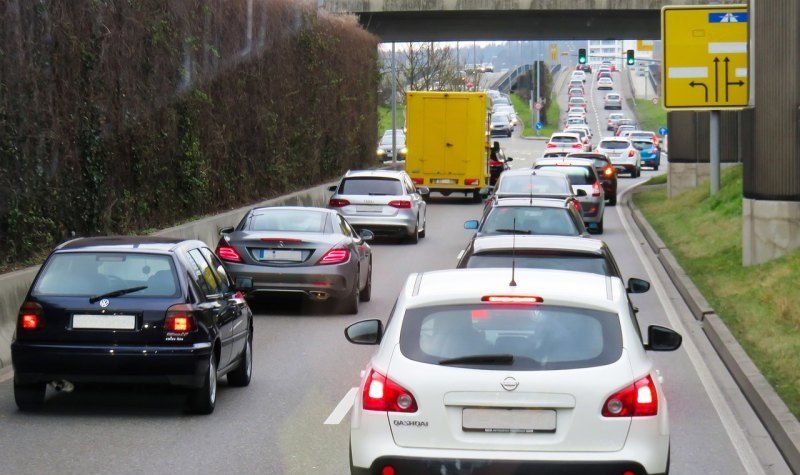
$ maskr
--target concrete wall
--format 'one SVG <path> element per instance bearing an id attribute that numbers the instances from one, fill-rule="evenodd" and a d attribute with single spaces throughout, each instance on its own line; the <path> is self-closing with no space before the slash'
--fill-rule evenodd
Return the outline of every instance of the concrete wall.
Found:
<path id="1" fill-rule="evenodd" d="M 333 182 L 252 205 L 187 223 L 153 233 L 157 236 L 191 239 L 199 239 L 211 247 L 215 247 L 219 238 L 219 229 L 237 224 L 248 210 L 255 206 L 271 205 L 302 206 L 326 206 L 330 195 L 327 188 L 337 182 Z M 15 272 L 0 275 L 0 373 L 4 373 L 11 368 L 10 346 L 15 328 L 19 308 L 39 267 L 37 266 Z"/>
<path id="2" fill-rule="evenodd" d="M 744 198 L 743 203 L 743 265 L 753 265 L 765 262 L 783 256 L 796 249 L 800 248 L 800 202 L 784 201 L 756 200 Z"/>
<path id="3" fill-rule="evenodd" d="M 670 198 L 691 190 L 710 180 L 710 168 L 709 163 L 674 163 L 670 162 L 668 172 L 668 197 Z M 738 165 L 730 163 L 721 163 L 721 170 Z"/>

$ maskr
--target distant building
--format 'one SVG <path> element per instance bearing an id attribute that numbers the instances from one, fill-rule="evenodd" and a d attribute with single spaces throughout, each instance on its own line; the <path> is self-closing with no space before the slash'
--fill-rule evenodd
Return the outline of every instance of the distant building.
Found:
<path id="1" fill-rule="evenodd" d="M 588 63 L 594 68 L 604 61 L 611 61 L 618 70 L 622 65 L 623 42 L 616 40 L 590 40 L 588 43 Z"/>

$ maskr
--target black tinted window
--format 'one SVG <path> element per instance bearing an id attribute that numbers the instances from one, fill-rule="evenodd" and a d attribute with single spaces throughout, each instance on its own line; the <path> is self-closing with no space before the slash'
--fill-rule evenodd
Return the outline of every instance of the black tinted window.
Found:
<path id="1" fill-rule="evenodd" d="M 578 143 L 579 139 L 577 137 L 567 136 L 553 136 L 555 137 L 551 137 L 550 142 L 553 143 Z M 578 121 L 581 123 L 584 121 Z"/>
<path id="2" fill-rule="evenodd" d="M 620 150 L 627 149 L 629 145 L 629 142 L 615 141 L 601 141 L 597 148 L 615 150 Z"/>
<path id="3" fill-rule="evenodd" d="M 556 270 L 568 270 L 591 273 L 600 275 L 615 276 L 606 260 L 602 256 L 588 255 L 555 255 L 543 253 L 534 253 L 518 250 L 513 258 L 510 252 L 498 253 L 477 254 L 470 257 L 467 263 L 466 268 L 510 268 L 513 260 L 517 268 L 551 269 Z"/>
<path id="4" fill-rule="evenodd" d="M 403 195 L 403 190 L 402 185 L 399 180 L 391 178 L 348 178 L 343 181 L 339 189 L 339 194 L 350 195 Z"/>

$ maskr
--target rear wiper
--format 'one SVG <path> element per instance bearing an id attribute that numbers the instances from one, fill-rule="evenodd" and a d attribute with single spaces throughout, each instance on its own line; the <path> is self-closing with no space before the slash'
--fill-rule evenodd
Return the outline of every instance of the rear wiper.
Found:
<path id="1" fill-rule="evenodd" d="M 388 196 L 388 193 L 368 193 L 369 196 Z"/>
<path id="2" fill-rule="evenodd" d="M 496 232 L 505 233 L 516 234 L 531 234 L 531 231 L 523 229 L 497 229 L 493 231 Z"/>
<path id="3" fill-rule="evenodd" d="M 511 364 L 514 360 L 514 356 L 511 354 L 487 354 L 485 355 L 473 355 L 447 359 L 442 360 L 437 363 L 440 365 L 474 364 Z"/>
<path id="4" fill-rule="evenodd" d="M 100 300 L 107 298 L 116 297 L 140 291 L 148 288 L 148 286 L 138 286 L 129 288 L 117 290 L 94 296 L 89 298 L 89 303 L 95 303 Z"/>

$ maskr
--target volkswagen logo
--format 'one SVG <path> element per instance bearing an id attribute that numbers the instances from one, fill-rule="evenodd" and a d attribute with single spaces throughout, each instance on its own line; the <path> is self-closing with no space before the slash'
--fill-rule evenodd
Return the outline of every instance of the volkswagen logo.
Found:
<path id="1" fill-rule="evenodd" d="M 110 301 L 107 299 L 102 299 L 99 303 L 99 305 L 103 308 L 105 308 L 109 306 L 110 305 Z"/>
<path id="2" fill-rule="evenodd" d="M 513 391 L 517 388 L 519 384 L 517 380 L 515 378 L 511 377 L 507 377 L 502 381 L 501 386 L 507 391 Z"/>

